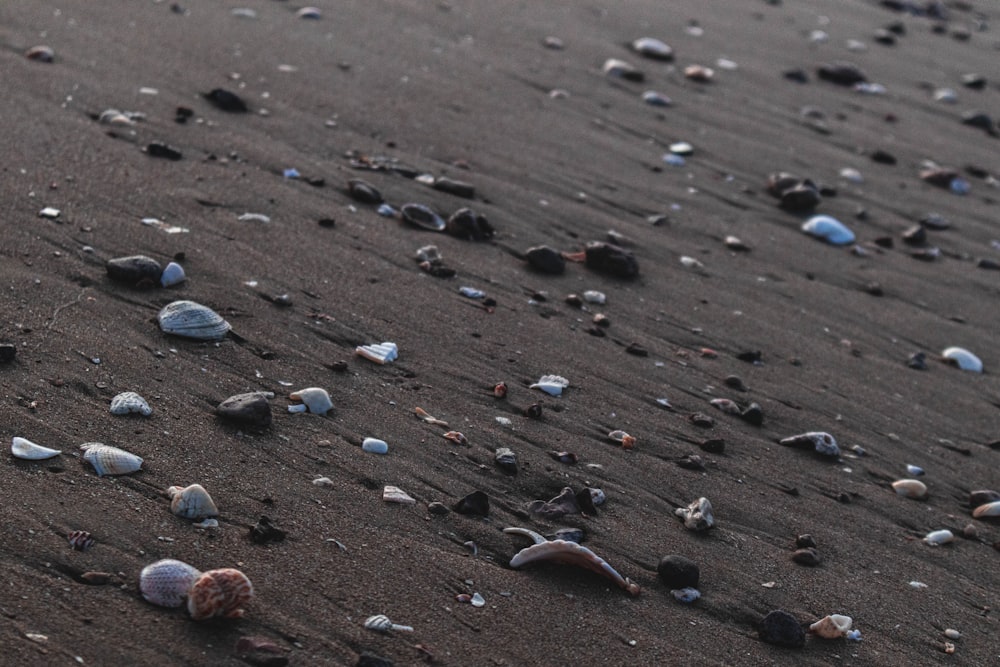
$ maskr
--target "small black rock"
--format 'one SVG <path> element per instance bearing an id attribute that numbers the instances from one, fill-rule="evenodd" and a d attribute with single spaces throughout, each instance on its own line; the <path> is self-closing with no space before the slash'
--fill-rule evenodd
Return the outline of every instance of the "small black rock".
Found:
<path id="1" fill-rule="evenodd" d="M 451 194 L 463 198 L 472 199 L 475 195 L 475 188 L 472 184 L 444 177 L 435 180 L 432 187 L 437 190 Z"/>
<path id="2" fill-rule="evenodd" d="M 867 81 L 867 77 L 856 65 L 846 62 L 835 62 L 822 65 L 817 68 L 817 76 L 822 80 L 839 85 L 848 86 L 852 86 L 858 83 L 863 83 Z"/>
<path id="3" fill-rule="evenodd" d="M 564 273 L 566 261 L 560 252 L 548 246 L 543 245 L 530 248 L 525 252 L 525 257 L 530 267 L 539 272 L 552 275 L 559 275 Z"/>
<path id="4" fill-rule="evenodd" d="M 699 445 L 699 448 L 706 452 L 714 454 L 723 454 L 725 450 L 725 440 L 721 438 L 713 438 L 702 441 Z"/>
<path id="5" fill-rule="evenodd" d="M 805 633 L 801 625 L 794 616 L 784 610 L 775 610 L 768 613 L 761 621 L 759 627 L 759 636 L 762 641 L 773 644 L 793 648 L 802 648 L 805 644 Z"/>
<path id="6" fill-rule="evenodd" d="M 267 516 L 261 516 L 257 524 L 251 528 L 249 533 L 251 541 L 257 544 L 265 544 L 271 542 L 280 542 L 284 540 L 287 534 L 286 531 L 280 529 L 273 525 Z"/>
<path id="7" fill-rule="evenodd" d="M 813 548 L 817 547 L 817 543 L 815 539 L 812 535 L 808 534 L 802 534 L 796 537 L 796 547 L 801 549 L 802 548 Z"/>
<path id="8" fill-rule="evenodd" d="M 877 149 L 870 156 L 873 161 L 877 163 L 889 165 L 893 165 L 897 164 L 897 158 L 893 155 L 881 149 Z"/>
<path id="9" fill-rule="evenodd" d="M 740 413 L 740 417 L 749 424 L 756 426 L 762 426 L 764 419 L 764 415 L 762 407 L 756 403 L 752 403 Z"/>
<path id="10" fill-rule="evenodd" d="M 588 242 L 585 249 L 585 262 L 587 267 L 593 270 L 610 275 L 627 279 L 635 278 L 639 272 L 638 263 L 633 253 L 613 244 L 597 241 Z"/>
<path id="11" fill-rule="evenodd" d="M 806 180 L 782 191 L 780 194 L 780 207 L 788 211 L 797 212 L 806 212 L 814 209 L 822 202 L 822 197 L 817 187 L 809 181 Z"/>
<path id="12" fill-rule="evenodd" d="M 375 205 L 379 205 L 384 201 L 380 192 L 371 184 L 361 179 L 352 179 L 348 181 L 347 187 L 348 195 L 354 200 L 364 204 Z"/>
<path id="13" fill-rule="evenodd" d="M 451 235 L 465 240 L 482 241 L 488 240 L 494 236 L 495 231 L 485 217 L 468 208 L 461 208 L 450 216 L 447 221 L 446 231 Z"/>
<path id="14" fill-rule="evenodd" d="M 244 101 L 236 94 L 221 88 L 216 88 L 202 96 L 214 106 L 221 110 L 236 113 L 244 113 L 248 111 L 248 107 Z"/>
<path id="15" fill-rule="evenodd" d="M 526 408 L 524 412 L 527 417 L 534 419 L 541 419 L 543 411 L 541 404 L 535 403 Z"/>
<path id="16" fill-rule="evenodd" d="M 0 362 L 10 362 L 15 359 L 17 350 L 15 344 L 5 343 L 0 345 Z"/>
<path id="17" fill-rule="evenodd" d="M 264 392 L 250 392 L 229 397 L 217 406 L 216 412 L 219 417 L 238 422 L 261 426 L 268 426 L 272 420 L 271 408 L 267 396 Z"/>
<path id="18" fill-rule="evenodd" d="M 666 555 L 660 561 L 657 568 L 658 577 L 669 589 L 698 588 L 700 573 L 698 565 L 693 561 L 681 555 Z"/>
<path id="19" fill-rule="evenodd" d="M 745 351 L 735 355 L 738 360 L 754 364 L 762 363 L 762 351 Z"/>
<path id="20" fill-rule="evenodd" d="M 147 144 L 146 152 L 149 156 L 167 159 L 174 161 L 182 160 L 182 153 L 178 150 L 160 141 L 155 141 Z"/>
<path id="21" fill-rule="evenodd" d="M 114 258 L 107 261 L 105 266 L 108 277 L 112 280 L 134 286 L 149 287 L 159 284 L 159 280 L 162 273 L 162 265 L 156 260 L 144 255 L 135 255 L 126 257 Z"/>
<path id="22" fill-rule="evenodd" d="M 926 355 L 922 352 L 917 352 L 909 356 L 907 362 L 907 366 L 912 369 L 917 370 L 927 370 L 928 366 L 926 362 Z"/>
<path id="23" fill-rule="evenodd" d="M 927 240 L 927 233 L 925 228 L 921 225 L 915 225 L 905 230 L 902 234 L 902 238 L 905 244 L 916 246 L 921 246 L 925 244 Z"/>
<path id="24" fill-rule="evenodd" d="M 792 553 L 792 561 L 800 565 L 811 566 L 818 566 L 821 560 L 817 549 L 810 547 L 798 549 Z"/>
<path id="25" fill-rule="evenodd" d="M 356 663 L 356 667 L 394 667 L 394 662 L 389 659 L 368 651 L 364 651 L 360 655 Z"/>
<path id="26" fill-rule="evenodd" d="M 460 514 L 475 516 L 488 516 L 489 512 L 489 498 L 486 493 L 479 491 L 475 491 L 458 501 L 454 507 L 455 511 Z"/>

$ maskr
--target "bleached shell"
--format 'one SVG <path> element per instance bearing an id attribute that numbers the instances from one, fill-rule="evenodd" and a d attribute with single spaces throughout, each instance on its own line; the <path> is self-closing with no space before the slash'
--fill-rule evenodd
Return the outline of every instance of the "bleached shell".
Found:
<path id="1" fill-rule="evenodd" d="M 307 410 L 312 413 L 321 415 L 325 415 L 333 406 L 330 396 L 326 390 L 318 387 L 309 387 L 289 394 L 290 399 L 301 402 L 302 406 L 289 406 L 289 412 L 299 412 Z"/>
<path id="2" fill-rule="evenodd" d="M 83 459 L 91 464 L 99 476 L 110 475 L 123 475 L 138 471 L 143 463 L 143 458 L 121 449 L 101 443 L 85 443 L 79 447 L 84 450 Z"/>
<path id="3" fill-rule="evenodd" d="M 670 590 L 673 597 L 680 602 L 687 603 L 691 603 L 697 600 L 701 597 L 700 590 L 690 587 L 679 589 Z"/>
<path id="4" fill-rule="evenodd" d="M 854 233 L 838 220 L 830 216 L 824 215 L 818 215 L 810 218 L 802 224 L 802 231 L 810 235 L 821 239 L 833 245 L 844 245 L 852 243 L 856 240 Z"/>
<path id="5" fill-rule="evenodd" d="M 210 517 L 218 516 L 219 512 L 214 502 L 206 490 L 198 483 L 185 487 L 170 486 L 167 490 L 167 494 L 171 499 L 171 512 L 180 517 L 194 520 Z"/>
<path id="6" fill-rule="evenodd" d="M 505 533 L 526 535 L 536 542 L 532 545 L 521 550 L 510 560 L 510 567 L 518 568 L 531 563 L 549 561 L 575 565 L 594 571 L 611 580 L 632 595 L 639 595 L 640 587 L 629 579 L 621 575 L 602 558 L 586 547 L 571 541 L 559 539 L 555 540 L 547 540 L 532 531 L 519 528 L 504 528 Z"/>
<path id="7" fill-rule="evenodd" d="M 569 386 L 569 382 L 566 378 L 556 375 L 545 375 L 540 378 L 538 382 L 529 386 L 533 389 L 539 389 L 553 396 L 560 396 L 563 390 Z"/>
<path id="8" fill-rule="evenodd" d="M 244 607 L 253 597 L 253 585 L 244 573 L 232 568 L 223 568 L 204 572 L 194 583 L 188 594 L 187 607 L 192 620 L 202 620 L 215 617 L 238 618 L 244 615 Z"/>
<path id="9" fill-rule="evenodd" d="M 974 354 L 964 348 L 956 347 L 949 347 L 942 352 L 942 357 L 955 363 L 960 369 L 974 372 L 981 373 L 983 369 L 982 361 Z"/>
<path id="10" fill-rule="evenodd" d="M 912 479 L 901 479 L 892 483 L 893 488 L 897 494 L 914 499 L 922 499 L 926 497 L 928 492 L 926 484 L 918 480 Z"/>
<path id="11" fill-rule="evenodd" d="M 384 441 L 379 439 L 368 437 L 363 440 L 362 449 L 367 452 L 377 454 L 386 454 L 388 451 L 388 444 Z"/>
<path id="12" fill-rule="evenodd" d="M 413 505 L 417 502 L 404 491 L 398 487 L 390 485 L 386 485 L 383 490 L 382 499 L 386 502 L 408 505 Z"/>
<path id="13" fill-rule="evenodd" d="M 398 356 L 398 348 L 396 344 L 391 342 L 382 342 L 384 343 L 358 346 L 355 350 L 355 354 L 362 357 L 379 364 L 384 364 L 394 361 Z"/>
<path id="14" fill-rule="evenodd" d="M 851 617 L 837 614 L 829 615 L 810 625 L 809 630 L 812 633 L 822 638 L 829 639 L 834 639 L 843 637 L 851 628 L 853 621 Z"/>
<path id="15" fill-rule="evenodd" d="M 675 514 L 683 520 L 686 528 L 693 531 L 698 532 L 708 530 L 714 526 L 714 517 L 712 505 L 707 498 L 702 497 L 697 500 L 692 502 L 688 507 L 675 509 Z"/>
<path id="16" fill-rule="evenodd" d="M 710 404 L 714 407 L 728 414 L 735 415 L 739 415 L 741 411 L 739 405 L 730 399 L 724 398 L 711 399 Z"/>
<path id="17" fill-rule="evenodd" d="M 840 455 L 840 450 L 834 437 L 828 433 L 824 432 L 809 432 L 781 439 L 779 443 L 786 446 L 797 447 L 804 447 L 812 446 L 817 453 L 826 456 L 835 457 Z"/>
<path id="18" fill-rule="evenodd" d="M 171 302 L 162 308 L 158 315 L 158 320 L 161 330 L 169 334 L 201 340 L 221 340 L 231 328 L 230 324 L 216 312 L 206 306 L 187 300 Z"/>
<path id="19" fill-rule="evenodd" d="M 122 415 L 133 413 L 138 413 L 144 416 L 148 416 L 152 413 L 152 409 L 144 398 L 135 392 L 124 392 L 115 396 L 112 400 L 110 406 L 110 410 L 111 414 Z"/>
<path id="20" fill-rule="evenodd" d="M 930 532 L 923 538 L 923 542 L 931 546 L 937 546 L 953 542 L 955 538 L 953 533 L 949 530 L 944 529 Z"/>
<path id="21" fill-rule="evenodd" d="M 605 74 L 611 76 L 640 81 L 644 78 L 642 72 L 628 62 L 618 59 L 611 58 L 605 61 L 602 69 Z"/>
<path id="22" fill-rule="evenodd" d="M 182 266 L 175 262 L 169 262 L 163 271 L 160 277 L 160 283 L 162 287 L 170 287 L 181 283 L 186 280 L 186 275 Z"/>
<path id="23" fill-rule="evenodd" d="M 195 581 L 201 576 L 201 572 L 192 566 L 179 560 L 165 559 L 153 563 L 145 567 L 140 573 L 139 584 L 140 590 L 144 599 L 153 604 L 166 607 L 178 607 L 182 605 Z"/>
<path id="24" fill-rule="evenodd" d="M 41 446 L 33 442 L 21 437 L 12 437 L 11 452 L 15 458 L 26 460 L 42 460 L 54 457 L 62 453 L 61 451 Z"/>
<path id="25" fill-rule="evenodd" d="M 976 507 L 973 511 L 973 518 L 996 517 L 1000 517 L 1000 501 L 993 501 Z"/>

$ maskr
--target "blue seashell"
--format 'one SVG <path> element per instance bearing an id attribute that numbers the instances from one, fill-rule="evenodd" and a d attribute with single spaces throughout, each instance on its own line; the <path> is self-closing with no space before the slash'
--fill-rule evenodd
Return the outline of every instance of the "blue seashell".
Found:
<path id="1" fill-rule="evenodd" d="M 852 243 L 856 240 L 854 233 L 838 220 L 830 216 L 822 215 L 817 215 L 808 219 L 802 226 L 802 231 L 808 234 L 821 239 L 833 245 L 844 245 Z"/>

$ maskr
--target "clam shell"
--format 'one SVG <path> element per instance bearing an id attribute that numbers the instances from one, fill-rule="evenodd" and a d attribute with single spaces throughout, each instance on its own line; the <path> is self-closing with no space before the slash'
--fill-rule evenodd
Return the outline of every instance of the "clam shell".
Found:
<path id="1" fill-rule="evenodd" d="M 216 312 L 207 307 L 192 301 L 182 300 L 165 305 L 158 315 L 158 319 L 161 330 L 169 334 L 201 340 L 221 340 L 231 328 L 230 324 Z"/>
<path id="2" fill-rule="evenodd" d="M 272 420 L 271 408 L 268 399 L 275 396 L 270 392 L 250 392 L 229 397 L 217 406 L 216 413 L 221 417 L 235 421 L 261 426 L 268 426 Z"/>
<path id="3" fill-rule="evenodd" d="M 26 460 L 42 460 L 54 457 L 62 453 L 61 451 L 44 447 L 26 439 L 21 437 L 12 437 L 11 452 L 15 458 Z"/>
<path id="4" fill-rule="evenodd" d="M 85 443 L 79 447 L 84 450 L 83 459 L 91 464 L 99 476 L 128 474 L 139 470 L 143 462 L 143 458 L 121 449 L 101 443 Z"/>
<path id="5" fill-rule="evenodd" d="M 328 392 L 324 389 L 317 387 L 309 387 L 292 393 L 288 396 L 292 400 L 301 402 L 301 405 L 295 405 L 289 406 L 289 412 L 297 412 L 308 411 L 315 414 L 324 415 L 332 409 L 333 405 Z"/>
<path id="6" fill-rule="evenodd" d="M 141 571 L 139 579 L 139 587 L 144 599 L 153 604 L 166 607 L 178 607 L 182 605 L 192 586 L 201 575 L 200 571 L 184 562 L 172 559 L 165 559 L 153 563 L 147 566 Z"/>
<path id="7" fill-rule="evenodd" d="M 645 57 L 656 60 L 667 61 L 673 60 L 673 49 L 668 45 L 660 40 L 649 37 L 643 37 L 635 40 L 630 45 L 632 50 Z"/>
<path id="8" fill-rule="evenodd" d="M 144 416 L 148 416 L 152 413 L 152 409 L 144 398 L 134 392 L 124 392 L 115 396 L 112 400 L 110 406 L 110 410 L 111 414 L 122 415 L 133 413 L 138 413 Z"/>
<path id="9" fill-rule="evenodd" d="M 224 568 L 203 572 L 192 585 L 187 595 L 187 608 L 193 620 L 202 620 L 215 617 L 238 618 L 244 615 L 243 607 L 253 598 L 253 586 L 249 579 L 240 571 L 232 568 Z"/>
<path id="10" fill-rule="evenodd" d="M 817 215 L 808 219 L 802 226 L 802 231 L 810 235 L 821 239 L 833 245 L 844 245 L 852 243 L 856 240 L 854 233 L 838 220 L 830 216 L 822 215 Z"/>
<path id="11" fill-rule="evenodd" d="M 950 543 L 954 541 L 954 534 L 949 530 L 938 530 L 930 532 L 923 538 L 923 542 L 931 546 L 938 546 L 944 544 Z"/>
<path id="12" fill-rule="evenodd" d="M 809 628 L 810 632 L 820 637 L 827 639 L 835 639 L 845 636 L 851 628 L 853 621 L 851 617 L 837 614 L 827 616 L 812 624 Z"/>
<path id="13" fill-rule="evenodd" d="M 362 449 L 367 452 L 377 454 L 386 454 L 388 451 L 388 445 L 384 440 L 368 437 L 363 440 Z"/>
<path id="14" fill-rule="evenodd" d="M 555 375 L 543 375 L 537 383 L 532 384 L 529 388 L 538 389 L 553 396 L 560 396 L 563 390 L 569 386 L 569 381 L 563 377 Z"/>
<path id="15" fill-rule="evenodd" d="M 975 355 L 971 352 L 963 348 L 957 347 L 949 347 L 942 352 L 941 356 L 945 359 L 950 361 L 963 370 L 981 373 L 983 369 L 982 361 Z"/>
<path id="16" fill-rule="evenodd" d="M 447 225 L 446 221 L 426 205 L 411 203 L 402 206 L 400 210 L 401 216 L 404 221 L 412 226 L 423 229 L 436 232 L 442 232 L 446 229 Z"/>
<path id="17" fill-rule="evenodd" d="M 170 287 L 181 283 L 186 280 L 186 275 L 182 266 L 175 262 L 169 262 L 160 275 L 160 283 L 162 287 Z"/>
<path id="18" fill-rule="evenodd" d="M 166 491 L 171 500 L 171 512 L 180 517 L 194 520 L 217 516 L 219 512 L 214 502 L 206 490 L 200 484 L 193 484 L 186 487 L 170 486 Z"/>
<path id="19" fill-rule="evenodd" d="M 114 258 L 107 261 L 105 266 L 108 277 L 112 280 L 133 285 L 146 282 L 151 285 L 155 284 L 159 281 L 162 271 L 162 265 L 156 260 L 144 255 L 135 255 L 126 257 Z"/>
<path id="20" fill-rule="evenodd" d="M 384 343 L 358 346 L 355 350 L 355 354 L 369 360 L 379 364 L 383 364 L 391 362 L 398 358 L 398 348 L 396 344 L 391 342 L 382 342 Z"/>
<path id="21" fill-rule="evenodd" d="M 1000 501 L 995 501 L 980 505 L 973 510 L 973 518 L 979 518 L 992 517 L 990 518 L 1000 517 Z"/>
<path id="22" fill-rule="evenodd" d="M 926 498 L 928 490 L 926 484 L 918 480 L 912 479 L 901 479 L 892 483 L 893 488 L 897 494 L 914 499 L 922 499 Z"/>

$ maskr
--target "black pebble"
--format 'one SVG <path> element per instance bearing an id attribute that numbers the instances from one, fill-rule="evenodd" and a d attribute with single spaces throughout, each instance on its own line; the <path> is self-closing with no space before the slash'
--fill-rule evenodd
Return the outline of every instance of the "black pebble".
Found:
<path id="1" fill-rule="evenodd" d="M 780 207 L 786 210 L 796 212 L 803 212 L 810 211 L 816 208 L 822 200 L 819 190 L 811 181 L 806 180 L 791 187 L 784 190 L 780 193 Z"/>
<path id="2" fill-rule="evenodd" d="M 432 187 L 437 190 L 451 194 L 460 197 L 470 199 L 475 196 L 475 188 L 472 184 L 444 177 L 436 179 Z"/>
<path id="3" fill-rule="evenodd" d="M 524 412 L 527 417 L 534 419 L 540 419 L 542 416 L 542 406 L 538 403 L 534 403 L 526 408 Z"/>
<path id="4" fill-rule="evenodd" d="M 916 352 L 909 357 L 907 361 L 907 366 L 912 369 L 919 370 L 927 370 L 928 368 L 926 361 L 926 355 L 922 352 Z"/>
<path id="5" fill-rule="evenodd" d="M 580 491 L 575 494 L 575 497 L 581 513 L 582 513 L 588 516 L 596 516 L 597 512 L 596 507 L 593 502 L 593 496 L 589 487 L 585 487 Z"/>
<path id="6" fill-rule="evenodd" d="M 986 84 L 986 78 L 980 74 L 972 73 L 962 75 L 961 80 L 962 85 L 968 88 L 976 90 L 981 90 L 985 88 Z"/>
<path id="7" fill-rule="evenodd" d="M 613 244 L 598 241 L 588 242 L 585 251 L 585 262 L 587 267 L 599 272 L 622 278 L 631 279 L 637 277 L 639 270 L 637 260 L 631 252 Z"/>
<path id="8" fill-rule="evenodd" d="M 475 491 L 456 503 L 454 509 L 458 514 L 487 517 L 489 513 L 489 498 L 486 493 L 479 491 Z"/>
<path id="9" fill-rule="evenodd" d="M 643 357 L 648 357 L 648 351 L 640 345 L 636 343 L 631 343 L 625 349 L 626 353 L 636 356 Z"/>
<path id="10" fill-rule="evenodd" d="M 795 617 L 789 613 L 781 610 L 774 610 L 767 614 L 759 624 L 759 636 L 761 640 L 776 645 L 794 648 L 802 648 L 805 644 L 805 633 L 801 625 Z"/>
<path id="11" fill-rule="evenodd" d="M 356 667 L 394 667 L 394 662 L 389 659 L 365 650 L 360 655 L 356 663 Z"/>
<path id="12" fill-rule="evenodd" d="M 561 275 L 565 270 L 565 258 L 556 250 L 548 246 L 543 245 L 530 248 L 526 251 L 525 256 L 530 267 L 542 273 L 553 275 Z"/>
<path id="13" fill-rule="evenodd" d="M 884 150 L 878 149 L 872 153 L 870 157 L 874 162 L 882 164 L 891 165 L 897 164 L 897 158 Z"/>
<path id="14" fill-rule="evenodd" d="M 267 516 L 261 516 L 257 524 L 251 528 L 249 533 L 251 541 L 258 544 L 265 544 L 271 542 L 279 542 L 284 540 L 287 534 L 286 531 L 280 529 L 273 525 Z"/>
<path id="15" fill-rule="evenodd" d="M 135 255 L 126 257 L 114 258 L 107 261 L 105 265 L 108 277 L 112 280 L 135 286 L 151 286 L 158 283 L 163 269 L 157 260 L 143 255 Z"/>
<path id="16" fill-rule="evenodd" d="M 666 555 L 660 561 L 657 568 L 658 577 L 669 589 L 698 588 L 700 573 L 698 565 L 693 561 L 681 555 Z"/>
<path id="17" fill-rule="evenodd" d="M 356 201 L 366 204 L 375 205 L 379 205 L 384 201 L 380 192 L 371 184 L 361 179 L 352 179 L 348 181 L 347 191 L 350 197 Z"/>
<path id="18" fill-rule="evenodd" d="M 223 111 L 238 113 L 244 113 L 248 111 L 246 103 L 236 94 L 221 88 L 216 88 L 202 96 L 214 106 Z"/>
<path id="19" fill-rule="evenodd" d="M 821 560 L 818 551 L 814 548 L 808 547 L 796 550 L 792 555 L 792 559 L 795 563 L 807 566 L 818 566 Z"/>
<path id="20" fill-rule="evenodd" d="M 148 144 L 146 152 L 149 156 L 162 158 L 174 161 L 182 160 L 182 153 L 178 150 L 160 141 L 155 141 Z"/>
<path id="21" fill-rule="evenodd" d="M 850 86 L 867 81 L 867 77 L 857 66 L 847 62 L 833 62 L 835 63 L 824 64 L 817 68 L 817 76 L 822 80 L 839 85 Z"/>
<path id="22" fill-rule="evenodd" d="M 233 421 L 260 426 L 268 426 L 272 420 L 272 414 L 270 404 L 265 394 L 260 392 L 253 392 L 231 396 L 217 406 L 216 412 L 219 416 Z"/>
<path id="23" fill-rule="evenodd" d="M 817 543 L 815 539 L 812 535 L 808 534 L 802 534 L 796 537 L 796 548 L 813 548 L 817 547 Z"/>
<path id="24" fill-rule="evenodd" d="M 738 360 L 750 363 L 757 364 L 762 362 L 762 351 L 745 351 L 735 355 Z"/>
<path id="25" fill-rule="evenodd" d="M 805 71 L 801 69 L 791 69 L 783 72 L 782 74 L 784 78 L 790 81 L 803 84 L 808 83 L 809 77 Z"/>
<path id="26" fill-rule="evenodd" d="M 756 426 L 762 426 L 764 419 L 764 415 L 762 407 L 756 403 L 752 403 L 740 413 L 740 417 L 749 424 Z"/>
<path id="27" fill-rule="evenodd" d="M 713 438 L 702 441 L 699 445 L 699 448 L 706 452 L 714 454 L 723 454 L 725 450 L 725 440 L 721 438 Z"/>
<path id="28" fill-rule="evenodd" d="M 7 343 L 3 344 L 0 344 L 0 362 L 10 362 L 14 360 L 16 356 L 16 347 L 14 344 Z"/>
<path id="29" fill-rule="evenodd" d="M 442 503 L 434 501 L 428 504 L 428 510 L 431 514 L 438 515 L 446 515 L 451 511 Z"/>
<path id="30" fill-rule="evenodd" d="M 466 240 L 483 241 L 492 238 L 496 233 L 486 218 L 469 208 L 461 208 L 450 216 L 447 222 L 446 231 L 451 235 Z"/>

